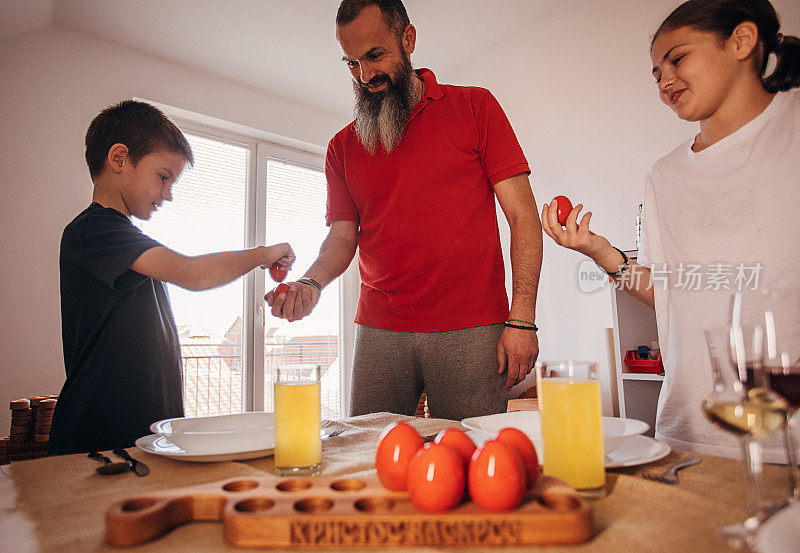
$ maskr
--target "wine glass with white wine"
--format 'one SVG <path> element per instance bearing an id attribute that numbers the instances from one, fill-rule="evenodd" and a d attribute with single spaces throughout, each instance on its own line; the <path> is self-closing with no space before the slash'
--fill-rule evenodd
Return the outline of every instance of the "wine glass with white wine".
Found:
<path id="1" fill-rule="evenodd" d="M 764 504 L 760 491 L 761 453 L 758 440 L 780 429 L 786 421 L 787 402 L 767 387 L 761 365 L 763 341 L 763 327 L 737 327 L 711 328 L 704 331 L 710 355 L 713 379 L 713 389 L 703 399 L 702 408 L 707 418 L 719 428 L 737 436 L 741 442 L 747 487 L 746 521 L 718 528 L 717 532 L 729 543 L 740 546 L 752 547 L 756 533 L 762 522 L 783 505 Z"/>

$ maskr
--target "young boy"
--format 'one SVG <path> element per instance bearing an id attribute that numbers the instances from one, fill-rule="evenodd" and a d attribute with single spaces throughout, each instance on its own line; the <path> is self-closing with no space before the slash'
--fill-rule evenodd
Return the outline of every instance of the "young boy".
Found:
<path id="1" fill-rule="evenodd" d="M 94 186 L 92 204 L 64 228 L 60 257 L 62 335 L 67 378 L 59 397 L 50 434 L 49 451 L 52 455 L 131 447 L 136 439 L 149 433 L 149 425 L 158 420 L 183 416 L 180 345 L 164 281 L 192 290 L 206 290 L 226 284 L 257 267 L 266 268 L 277 262 L 286 271 L 295 259 L 289 244 L 189 257 L 172 251 L 144 234 L 130 222 L 131 215 L 147 221 L 163 202 L 171 200 L 171 190 L 187 163 L 193 163 L 193 153 L 183 134 L 159 110 L 144 102 L 124 101 L 105 110 L 94 119 L 86 133 L 86 159 Z"/>

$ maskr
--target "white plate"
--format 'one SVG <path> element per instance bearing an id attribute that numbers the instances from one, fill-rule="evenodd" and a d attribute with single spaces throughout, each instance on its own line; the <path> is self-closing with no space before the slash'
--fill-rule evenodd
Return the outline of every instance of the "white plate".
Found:
<path id="1" fill-rule="evenodd" d="M 273 454 L 274 444 L 274 439 L 268 443 L 268 448 L 246 451 L 223 451 L 211 454 L 201 454 L 189 452 L 174 444 L 164 437 L 155 434 L 151 434 L 140 438 L 136 440 L 135 445 L 140 449 L 146 452 L 178 460 L 194 462 L 215 462 L 252 459 L 268 456 Z"/>
<path id="2" fill-rule="evenodd" d="M 758 532 L 756 539 L 756 550 L 760 553 L 797 553 L 800 542 L 800 503 L 793 503 L 767 520 Z"/>
<path id="3" fill-rule="evenodd" d="M 469 429 L 494 434 L 503 428 L 510 427 L 516 428 L 525 433 L 533 442 L 540 456 L 543 452 L 542 441 L 540 411 L 516 411 L 478 417 L 467 418 L 461 421 L 462 425 Z M 612 452 L 621 444 L 626 437 L 641 434 L 649 428 L 648 424 L 639 420 L 613 417 L 602 417 L 602 424 L 604 440 L 604 449 L 607 454 Z"/>
<path id="4" fill-rule="evenodd" d="M 158 434 L 166 434 L 180 432 L 202 433 L 209 432 L 226 432 L 248 430 L 255 430 L 274 426 L 273 420 L 275 416 L 270 412 L 248 412 L 235 414 L 189 418 L 185 417 L 166 419 L 153 423 L 150 427 L 151 432 Z"/>
<path id="5" fill-rule="evenodd" d="M 656 461 L 668 455 L 672 449 L 667 444 L 645 436 L 635 435 L 622 438 L 620 444 L 609 454 L 605 455 L 605 468 L 609 469 L 635 466 Z M 467 434 L 478 447 L 490 439 L 492 435 L 484 432 L 468 430 Z M 537 445 L 537 453 L 540 451 Z"/>
<path id="6" fill-rule="evenodd" d="M 182 449 L 197 454 L 216 454 L 221 453 L 262 450 L 267 444 L 274 442 L 273 419 L 273 412 L 248 412 L 239 414 L 190 418 L 184 417 L 161 420 L 152 424 L 150 430 L 154 433 L 164 437 Z"/>
<path id="7" fill-rule="evenodd" d="M 612 451 L 605 455 L 605 468 L 615 468 L 630 467 L 644 464 L 656 461 L 665 457 L 669 454 L 671 450 L 670 446 L 665 443 L 646 436 L 638 435 L 625 437 L 618 446 Z"/>

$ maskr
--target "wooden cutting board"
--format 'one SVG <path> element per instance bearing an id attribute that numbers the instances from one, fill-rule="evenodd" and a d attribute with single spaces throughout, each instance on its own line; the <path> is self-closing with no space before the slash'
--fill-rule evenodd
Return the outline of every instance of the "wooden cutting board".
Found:
<path id="1" fill-rule="evenodd" d="M 376 478 L 278 478 L 237 478 L 199 486 L 176 489 L 127 499 L 110 506 L 106 516 L 106 541 L 112 545 L 127 546 L 149 541 L 167 533 L 176 526 L 193 521 L 221 521 L 224 535 L 234 545 L 283 547 L 296 546 L 467 546 L 582 543 L 591 537 L 590 506 L 570 486 L 557 479 L 541 476 L 534 489 L 528 491 L 521 505 L 513 511 L 498 513 L 485 512 L 468 500 L 448 512 L 432 514 L 419 511 L 411 504 L 407 493 L 386 491 Z"/>

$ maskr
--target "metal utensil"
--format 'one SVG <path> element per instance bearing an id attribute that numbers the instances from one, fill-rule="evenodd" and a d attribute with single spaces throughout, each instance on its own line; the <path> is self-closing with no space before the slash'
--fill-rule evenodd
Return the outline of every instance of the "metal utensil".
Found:
<path id="1" fill-rule="evenodd" d="M 647 479 L 673 485 L 678 483 L 677 472 L 678 471 L 684 468 L 695 465 L 701 462 L 700 458 L 696 456 L 689 456 L 679 462 L 674 464 L 661 474 L 652 474 L 646 473 L 641 476 Z"/>
<path id="2" fill-rule="evenodd" d="M 88 455 L 89 458 L 105 463 L 101 466 L 96 468 L 96 472 L 104 475 L 113 474 L 118 474 L 126 471 L 132 466 L 128 461 L 116 462 L 112 462 L 110 458 L 98 452 L 90 452 Z"/>
<path id="3" fill-rule="evenodd" d="M 328 432 L 325 430 L 322 431 L 321 436 L 323 440 L 335 437 L 340 435 L 346 430 L 342 428 L 340 428 L 332 431 Z"/>
<path id="4" fill-rule="evenodd" d="M 131 470 L 135 472 L 139 476 L 145 476 L 149 474 L 150 470 L 148 466 L 142 462 L 133 458 L 125 449 L 114 449 L 113 453 L 129 462 Z"/>

